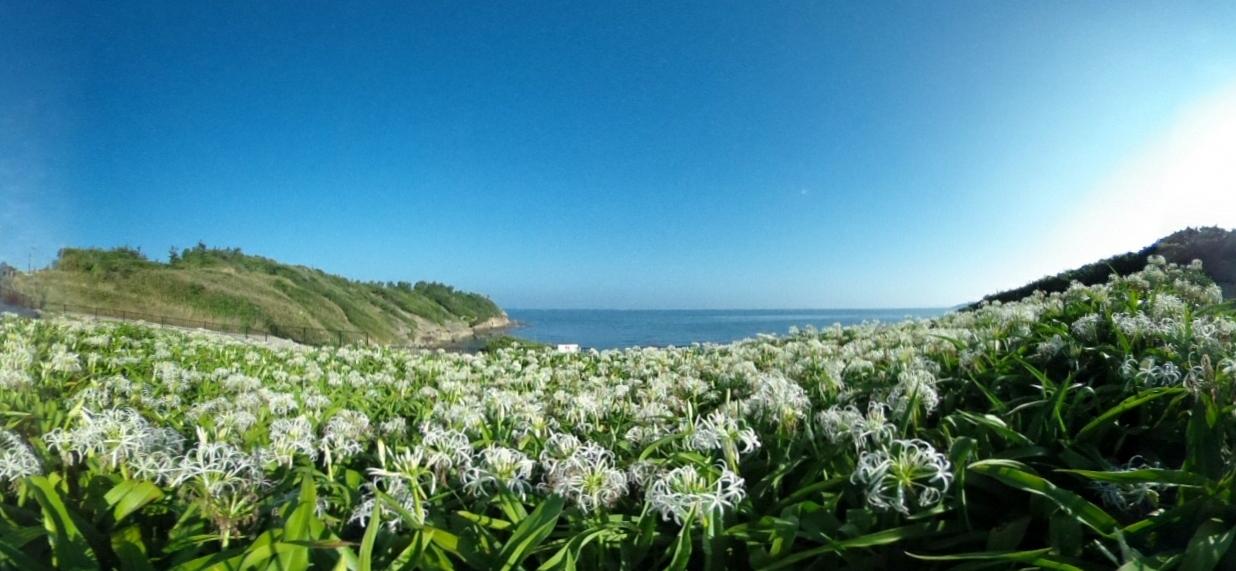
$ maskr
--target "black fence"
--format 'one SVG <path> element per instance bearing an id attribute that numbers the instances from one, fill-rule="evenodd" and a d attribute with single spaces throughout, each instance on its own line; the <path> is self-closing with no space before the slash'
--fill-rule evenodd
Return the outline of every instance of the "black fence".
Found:
<path id="1" fill-rule="evenodd" d="M 125 321 L 139 321 L 154 325 L 207 330 L 255 339 L 282 338 L 304 344 L 322 346 L 330 345 L 371 344 L 371 339 L 367 332 L 356 330 L 328 329 L 309 327 L 264 327 L 241 321 L 226 321 L 190 318 L 72 304 L 49 302 L 28 295 L 0 284 L 0 303 L 45 313 L 55 313 Z"/>

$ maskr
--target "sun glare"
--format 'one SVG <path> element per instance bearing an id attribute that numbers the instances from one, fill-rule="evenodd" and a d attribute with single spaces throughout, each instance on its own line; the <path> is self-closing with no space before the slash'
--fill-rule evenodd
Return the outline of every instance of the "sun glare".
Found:
<path id="1" fill-rule="evenodd" d="M 1142 247 L 1180 228 L 1215 225 L 1226 227 L 1236 226 L 1236 85 L 1202 100 L 1185 111 L 1172 126 L 1129 158 L 1109 176 L 1103 179 L 1076 210 L 1077 214 L 1059 227 L 1054 255 L 1064 253 L 1068 259 L 1054 259 L 1055 264 L 1071 265 Z"/>

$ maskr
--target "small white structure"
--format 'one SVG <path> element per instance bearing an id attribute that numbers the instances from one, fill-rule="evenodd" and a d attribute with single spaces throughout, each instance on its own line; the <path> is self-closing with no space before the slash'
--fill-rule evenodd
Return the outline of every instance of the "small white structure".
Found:
<path id="1" fill-rule="evenodd" d="M 578 353 L 580 350 L 580 346 L 577 344 L 558 344 L 556 347 L 558 353 Z"/>

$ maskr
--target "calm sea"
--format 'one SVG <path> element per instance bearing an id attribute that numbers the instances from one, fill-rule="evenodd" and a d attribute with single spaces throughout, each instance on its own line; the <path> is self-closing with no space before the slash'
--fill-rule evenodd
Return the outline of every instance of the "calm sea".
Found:
<path id="1" fill-rule="evenodd" d="M 752 337 L 762 333 L 785 335 L 792 326 L 803 327 L 809 325 L 822 328 L 838 323 L 846 325 L 867 321 L 896 322 L 913 317 L 935 317 L 950 310 L 942 308 L 912 309 L 779 310 L 548 310 L 540 309 L 508 310 L 509 317 L 523 325 L 508 332 L 519 337 L 551 344 L 575 343 L 587 348 L 606 349 L 639 346 L 682 346 L 705 342 L 724 343 Z"/>

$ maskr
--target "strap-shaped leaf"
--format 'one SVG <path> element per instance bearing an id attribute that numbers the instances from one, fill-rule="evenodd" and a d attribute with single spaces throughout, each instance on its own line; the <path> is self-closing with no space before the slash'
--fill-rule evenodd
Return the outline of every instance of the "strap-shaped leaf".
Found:
<path id="1" fill-rule="evenodd" d="M 1087 438 L 1094 432 L 1119 416 L 1144 404 L 1163 397 L 1187 393 L 1187 389 L 1176 387 L 1167 387 L 1149 389 L 1126 399 L 1089 422 L 1075 436 L 1074 440 L 1083 440 Z"/>
<path id="2" fill-rule="evenodd" d="M 152 483 L 146 481 L 130 480 L 125 480 L 119 483 L 106 493 L 104 498 L 108 505 L 113 511 L 113 520 L 118 523 L 128 516 L 145 506 L 164 497 L 162 490 Z"/>
<path id="3" fill-rule="evenodd" d="M 97 569 L 99 565 L 96 556 L 82 532 L 78 527 L 69 509 L 54 486 L 45 476 L 30 477 L 31 491 L 42 509 L 44 527 L 48 533 L 56 565 L 60 569 L 77 569 L 88 570 Z"/>
<path id="4" fill-rule="evenodd" d="M 498 554 L 494 566 L 505 571 L 517 568 L 552 532 L 557 524 L 565 502 L 561 496 L 551 495 L 539 504 L 527 517 L 522 520 Z"/>
<path id="5" fill-rule="evenodd" d="M 983 460 L 969 465 L 968 470 L 993 478 L 1011 487 L 1048 498 L 1079 521 L 1104 535 L 1110 535 L 1116 531 L 1118 524 L 1114 518 L 1092 503 L 1072 492 L 1059 488 L 1054 484 L 1030 472 L 1024 464 L 1008 460 Z"/>

